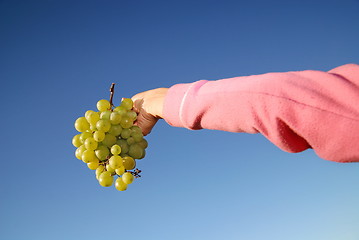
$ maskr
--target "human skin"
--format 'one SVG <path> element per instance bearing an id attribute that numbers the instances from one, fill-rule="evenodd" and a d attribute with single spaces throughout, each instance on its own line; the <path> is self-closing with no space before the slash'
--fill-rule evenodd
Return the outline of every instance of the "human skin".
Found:
<path id="1" fill-rule="evenodd" d="M 193 130 L 208 129 L 227 131 L 231 132 L 260 133 L 282 150 L 293 153 L 312 148 L 320 158 L 338 162 L 359 162 L 359 64 L 346 64 L 326 72 L 313 70 L 273 73 L 232 78 L 213 81 L 202 80 L 192 83 L 176 84 L 168 89 L 164 88 L 155 89 L 138 94 L 133 97 L 135 104 L 135 109 L 139 114 L 137 125 L 141 127 L 144 134 L 148 134 L 159 119 L 163 118 L 171 126 L 188 128 Z"/>
<path id="2" fill-rule="evenodd" d="M 134 105 L 134 109 L 138 114 L 136 124 L 138 126 L 142 129 L 144 135 L 149 134 L 154 126 L 158 120 L 163 118 L 163 107 L 166 95 L 168 91 L 168 88 L 158 88 L 136 94 L 132 98 Z"/>

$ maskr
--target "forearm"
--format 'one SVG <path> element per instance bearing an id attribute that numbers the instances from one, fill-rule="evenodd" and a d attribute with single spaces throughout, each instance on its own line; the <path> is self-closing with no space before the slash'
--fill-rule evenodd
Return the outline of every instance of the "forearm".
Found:
<path id="1" fill-rule="evenodd" d="M 336 69 L 330 73 L 315 71 L 310 71 L 279 73 L 272 73 L 260 75 L 219 80 L 215 81 L 200 81 L 190 84 L 179 84 L 170 88 L 165 100 L 164 109 L 164 119 L 173 126 L 184 127 L 191 129 L 199 129 L 203 128 L 221 130 L 234 132 L 261 133 L 277 146 L 288 152 L 298 152 L 312 147 L 323 159 L 342 162 L 359 161 L 359 133 L 359 111 L 358 107 L 359 99 L 359 65 L 349 65 Z"/>

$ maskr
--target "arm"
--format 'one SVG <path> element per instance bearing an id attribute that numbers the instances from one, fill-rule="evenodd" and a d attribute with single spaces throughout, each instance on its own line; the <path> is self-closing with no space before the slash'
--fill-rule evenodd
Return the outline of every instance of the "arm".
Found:
<path id="1" fill-rule="evenodd" d="M 165 95 L 161 118 L 163 117 L 170 125 L 192 129 L 211 129 L 235 132 L 261 133 L 282 150 L 290 152 L 299 152 L 312 147 L 320 157 L 328 160 L 342 162 L 359 162 L 359 65 L 351 64 L 339 67 L 328 72 L 314 71 L 289 72 L 285 73 L 271 73 L 260 75 L 233 78 L 214 81 L 207 81 L 203 80 L 189 84 L 180 84 L 172 86 Z"/>

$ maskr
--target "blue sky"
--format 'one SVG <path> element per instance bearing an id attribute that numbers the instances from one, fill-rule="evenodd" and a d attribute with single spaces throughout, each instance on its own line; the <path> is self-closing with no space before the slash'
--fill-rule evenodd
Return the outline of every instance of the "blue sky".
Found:
<path id="1" fill-rule="evenodd" d="M 126 192 L 99 186 L 93 172 L 75 158 L 71 138 L 77 133 L 73 126 L 74 120 L 89 109 L 94 109 L 98 100 L 109 96 L 108 90 L 111 83 L 116 82 L 115 102 L 145 90 L 205 79 L 211 80 L 262 73 L 310 69 L 326 71 L 345 63 L 359 63 L 359 0 L 249 1 L 113 1 L 66 1 L 56 0 L 33 1 L 1 0 L 0 5 L 0 69 L 2 114 L 1 119 L 2 173 L 0 177 L 0 239 L 9 240 L 107 239 L 134 238 L 148 240 L 157 239 L 234 239 L 359 240 L 359 165 L 334 163 L 319 159 L 312 150 L 296 154 L 289 154 L 278 149 L 261 135 L 239 134 L 206 130 L 195 131 L 171 127 L 162 120 L 147 138 L 150 144 L 146 157 L 137 164 L 144 176 L 130 186 Z"/>

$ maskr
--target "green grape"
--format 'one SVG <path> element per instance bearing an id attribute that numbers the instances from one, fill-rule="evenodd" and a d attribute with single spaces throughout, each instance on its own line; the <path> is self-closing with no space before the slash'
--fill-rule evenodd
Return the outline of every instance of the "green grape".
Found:
<path id="1" fill-rule="evenodd" d="M 122 131 L 122 127 L 119 125 L 112 125 L 109 131 L 108 132 L 113 135 L 115 136 L 119 136 L 120 135 Z"/>
<path id="2" fill-rule="evenodd" d="M 98 146 L 98 142 L 96 142 L 94 138 L 90 137 L 86 139 L 84 143 L 84 147 L 85 145 L 86 149 L 91 150 L 95 150 Z"/>
<path id="3" fill-rule="evenodd" d="M 133 138 L 136 143 L 137 141 L 137 143 L 142 141 L 143 140 L 143 136 L 142 132 L 140 133 L 135 132 L 137 133 L 132 133 L 131 135 Z"/>
<path id="4" fill-rule="evenodd" d="M 127 184 L 131 184 L 134 180 L 134 176 L 129 172 L 125 172 L 122 176 L 122 178 L 123 182 Z"/>
<path id="5" fill-rule="evenodd" d="M 84 132 L 82 133 L 81 133 L 79 138 L 82 143 L 84 143 L 87 138 L 92 137 L 92 133 L 88 132 Z"/>
<path id="6" fill-rule="evenodd" d="M 78 147 L 79 147 L 83 144 L 82 143 L 80 139 L 80 134 L 78 134 L 74 136 L 72 140 L 72 142 L 73 146 Z"/>
<path id="7" fill-rule="evenodd" d="M 115 188 L 120 191 L 125 191 L 127 188 L 127 184 L 125 184 L 121 177 L 118 177 L 115 182 Z"/>
<path id="8" fill-rule="evenodd" d="M 109 110 L 111 107 L 111 105 L 109 101 L 104 99 L 100 100 L 97 103 L 97 109 L 102 112 L 103 111 Z"/>
<path id="9" fill-rule="evenodd" d="M 96 177 L 98 180 L 99 175 L 105 170 L 105 166 L 103 165 L 99 165 L 97 168 L 95 174 L 96 172 Z"/>
<path id="10" fill-rule="evenodd" d="M 101 111 L 100 118 L 101 119 L 106 120 L 110 120 L 111 111 L 107 110 L 102 112 Z"/>
<path id="11" fill-rule="evenodd" d="M 118 175 L 122 175 L 125 171 L 125 167 L 123 165 L 119 167 L 120 168 L 115 169 L 116 174 Z"/>
<path id="12" fill-rule="evenodd" d="M 131 157 L 127 156 L 128 157 L 123 157 L 123 166 L 124 166 L 126 170 L 131 170 L 135 168 L 136 164 L 135 160 Z"/>
<path id="13" fill-rule="evenodd" d="M 143 153 L 141 157 L 137 159 L 143 159 L 144 158 L 146 154 L 146 150 L 144 149 L 143 148 Z"/>
<path id="14" fill-rule="evenodd" d="M 126 116 L 122 117 L 122 118 L 120 123 L 121 127 L 125 128 L 129 128 L 133 126 L 133 122 L 132 119 L 127 116 Z"/>
<path id="15" fill-rule="evenodd" d="M 129 148 L 129 147 L 126 140 L 124 139 L 120 139 L 118 140 L 117 140 L 116 144 L 120 146 L 121 148 L 121 154 L 124 153 L 124 154 L 128 152 Z"/>
<path id="16" fill-rule="evenodd" d="M 95 150 L 95 154 L 98 159 L 102 161 L 105 160 L 106 160 L 110 153 L 109 149 L 106 146 L 102 145 L 101 146 L 97 146 L 99 147 Z"/>
<path id="17" fill-rule="evenodd" d="M 121 116 L 124 116 L 127 112 L 127 111 L 123 106 L 119 106 L 117 107 L 113 110 L 119 113 L 120 113 Z"/>
<path id="18" fill-rule="evenodd" d="M 113 181 L 113 177 L 111 172 L 105 171 L 103 172 L 99 175 L 99 184 L 104 187 L 108 187 L 112 185 Z"/>
<path id="19" fill-rule="evenodd" d="M 137 118 L 137 113 L 133 111 L 132 112 L 131 110 L 127 112 L 126 115 L 128 117 L 133 121 L 135 121 Z"/>
<path id="20" fill-rule="evenodd" d="M 113 112 L 112 112 L 110 116 L 110 120 L 111 124 L 115 125 L 120 124 L 122 117 L 120 113 L 115 111 Z"/>
<path id="21" fill-rule="evenodd" d="M 138 133 L 142 133 L 142 131 L 140 127 L 136 126 L 132 126 L 130 129 L 131 129 L 131 133 L 133 134 Z"/>
<path id="22" fill-rule="evenodd" d="M 123 129 L 121 133 L 121 137 L 122 139 L 126 139 L 130 137 L 131 135 L 131 130 L 127 128 Z"/>
<path id="23" fill-rule="evenodd" d="M 99 131 L 95 131 L 93 135 L 94 140 L 98 142 L 102 142 L 104 140 L 105 136 L 105 132 L 103 131 L 97 130 Z"/>
<path id="24" fill-rule="evenodd" d="M 146 139 L 143 138 L 142 141 L 141 141 L 137 143 L 141 148 L 146 149 L 148 147 L 148 143 Z"/>
<path id="25" fill-rule="evenodd" d="M 113 169 L 108 163 L 106 166 L 106 170 L 109 172 L 114 173 L 115 171 L 114 167 Z"/>
<path id="26" fill-rule="evenodd" d="M 135 143 L 135 139 L 132 137 L 128 137 L 130 138 L 126 138 L 128 139 L 126 140 L 128 145 L 131 145 Z"/>
<path id="27" fill-rule="evenodd" d="M 142 157 L 144 153 L 144 149 L 140 146 L 137 144 L 132 144 L 134 145 L 130 145 L 128 154 L 132 157 L 136 159 L 138 159 L 142 158 Z"/>
<path id="28" fill-rule="evenodd" d="M 101 119 L 96 123 L 96 128 L 99 130 L 106 132 L 108 132 L 110 130 L 111 126 L 111 124 L 109 120 Z"/>
<path id="29" fill-rule="evenodd" d="M 80 132 L 84 132 L 88 130 L 89 130 L 90 126 L 90 125 L 87 121 L 85 117 L 79 117 L 75 122 L 75 124 L 74 125 L 76 130 Z"/>
<path id="30" fill-rule="evenodd" d="M 95 112 L 90 110 L 86 112 L 85 117 L 90 124 L 92 125 L 96 125 L 97 121 L 101 120 L 100 119 L 100 116 L 98 112 Z M 89 112 L 90 111 L 92 112 Z M 90 113 L 87 113 L 88 112 Z"/>
<path id="31" fill-rule="evenodd" d="M 85 150 L 82 154 L 82 161 L 86 163 L 88 163 L 96 160 L 97 159 L 94 151 L 92 150 Z"/>
<path id="32" fill-rule="evenodd" d="M 79 158 L 77 159 L 82 160 L 82 155 L 83 153 L 86 149 L 84 145 L 82 145 L 76 149 L 75 154 L 76 158 Z"/>
<path id="33" fill-rule="evenodd" d="M 104 141 L 103 139 L 102 143 L 109 148 L 113 146 L 116 143 L 117 139 L 115 136 L 109 133 L 108 132 L 105 136 Z"/>
<path id="34" fill-rule="evenodd" d="M 128 98 L 123 98 L 122 102 L 121 102 L 120 106 L 124 107 L 126 110 L 131 110 L 133 107 L 133 103 L 132 99 Z"/>
<path id="35" fill-rule="evenodd" d="M 112 146 L 111 149 L 111 153 L 114 155 L 119 155 L 121 152 L 121 147 L 118 145 L 116 144 Z"/>
<path id="36" fill-rule="evenodd" d="M 137 118 L 137 114 L 133 109 L 133 101 L 129 98 L 123 98 L 119 107 L 115 107 L 108 101 L 104 99 L 98 101 L 96 106 L 99 112 L 91 110 L 86 111 L 83 117 L 77 118 L 75 122 L 75 129 L 82 133 L 75 135 L 72 139 L 72 144 L 77 148 L 75 152 L 76 157 L 86 163 L 88 168 L 95 171 L 97 180 L 101 186 L 108 187 L 112 185 L 114 181 L 113 175 L 118 175 L 115 185 L 116 189 L 120 191 L 126 190 L 128 185 L 134 181 L 134 175 L 130 172 L 125 172 L 135 168 L 136 164 L 136 159 L 142 159 L 145 155 L 145 150 L 148 146 L 148 142 L 144 138 L 141 128 L 133 125 Z"/>
<path id="37" fill-rule="evenodd" d="M 92 170 L 96 170 L 99 166 L 99 161 L 92 161 L 88 163 L 87 164 L 88 168 Z"/>
<path id="38" fill-rule="evenodd" d="M 85 112 L 85 118 L 87 119 L 90 114 L 94 112 L 93 110 L 89 110 Z"/>
<path id="39" fill-rule="evenodd" d="M 120 167 L 120 166 L 124 164 L 122 162 L 122 157 L 118 156 L 112 156 L 109 160 L 109 164 L 112 169 L 116 169 Z"/>

